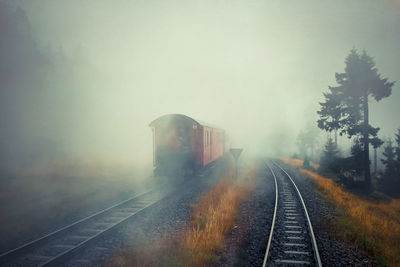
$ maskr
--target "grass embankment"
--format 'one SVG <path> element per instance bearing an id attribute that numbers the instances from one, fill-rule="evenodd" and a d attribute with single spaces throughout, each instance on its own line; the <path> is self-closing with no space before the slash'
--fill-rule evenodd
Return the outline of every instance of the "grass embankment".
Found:
<path id="1" fill-rule="evenodd" d="M 233 227 L 240 203 L 245 199 L 253 189 L 253 185 L 234 183 L 225 180 L 221 181 L 200 198 L 199 202 L 195 205 L 191 214 L 190 225 L 189 229 L 183 234 L 183 261 L 190 266 L 202 266 L 208 262 L 213 261 L 215 256 L 215 252 L 223 247 L 224 241 L 224 237 Z"/>
<path id="2" fill-rule="evenodd" d="M 239 210 L 240 203 L 246 199 L 254 188 L 254 179 L 256 175 L 254 166 L 245 170 L 237 181 L 232 181 L 232 172 L 227 172 L 221 177 L 219 182 L 198 199 L 197 203 L 193 205 L 191 210 L 190 219 L 182 232 L 177 235 L 173 236 L 167 234 L 155 242 L 145 244 L 141 244 L 133 248 L 126 249 L 113 259 L 110 265 L 113 266 L 205 266 L 218 260 L 217 253 L 223 248 L 225 235 L 234 227 L 234 222 Z"/>
<path id="3" fill-rule="evenodd" d="M 400 199 L 393 199 L 389 202 L 378 202 L 361 198 L 358 196 L 346 191 L 332 180 L 302 168 L 302 161 L 283 157 L 282 161 L 289 165 L 298 169 L 300 173 L 315 181 L 318 188 L 323 192 L 326 199 L 337 207 L 338 215 L 336 225 L 332 225 L 336 235 L 353 243 L 358 247 L 366 251 L 376 258 L 380 262 L 392 266 L 400 266 Z"/>

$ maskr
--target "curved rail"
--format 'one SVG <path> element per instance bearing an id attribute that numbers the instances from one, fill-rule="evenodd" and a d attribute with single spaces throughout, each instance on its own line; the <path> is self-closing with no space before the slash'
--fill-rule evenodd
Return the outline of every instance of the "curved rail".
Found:
<path id="1" fill-rule="evenodd" d="M 271 227 L 268 242 L 264 258 L 263 265 L 261 266 L 265 267 L 267 262 L 269 250 L 270 250 L 271 243 L 274 229 L 276 219 L 278 200 L 278 193 L 279 193 L 278 189 L 277 182 L 275 174 L 268 164 L 264 164 L 268 167 L 272 174 L 274 179 L 275 189 L 275 201 L 274 212 Z"/>
<path id="2" fill-rule="evenodd" d="M 304 209 L 304 212 L 306 216 L 308 227 L 309 225 L 309 230 L 312 242 L 312 245 L 314 249 L 314 253 L 316 260 L 318 266 L 321 267 L 322 265 L 320 258 L 319 252 L 313 229 L 305 203 L 299 190 L 297 186 L 292 178 L 283 168 L 273 161 L 273 163 L 283 171 L 290 180 L 292 183 L 298 194 L 300 200 Z"/>
<path id="3" fill-rule="evenodd" d="M 312 264 L 316 266 L 321 267 L 322 265 L 315 236 L 309 215 L 303 198 L 291 175 L 275 162 L 271 160 L 272 164 L 282 172 L 279 176 L 279 183 L 276 175 L 272 167 L 265 162 L 265 164 L 271 172 L 274 179 L 275 187 L 275 207 L 268 241 L 263 263 L 263 267 L 270 265 L 308 265 Z"/>

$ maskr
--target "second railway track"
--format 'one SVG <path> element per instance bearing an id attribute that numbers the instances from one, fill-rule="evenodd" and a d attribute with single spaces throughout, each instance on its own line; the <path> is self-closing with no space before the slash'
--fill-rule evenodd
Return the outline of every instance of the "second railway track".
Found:
<path id="1" fill-rule="evenodd" d="M 322 266 L 317 245 L 314 234 L 313 229 L 306 206 L 299 190 L 294 181 L 291 177 L 284 169 L 271 160 L 267 165 L 274 179 L 276 191 L 275 207 L 274 214 L 271 226 L 270 234 L 264 259 L 263 266 L 301 266 L 305 265 L 314 266 Z"/>
<path id="2" fill-rule="evenodd" d="M 157 190 L 151 190 L 131 198 L 76 222 L 35 240 L 0 255 L 0 266 L 58 266 L 80 249 L 93 242 L 116 227 L 122 224 L 135 215 L 149 207 L 160 201 L 164 197 Z"/>
<path id="3" fill-rule="evenodd" d="M 206 187 L 214 183 L 221 172 L 225 168 L 224 161 L 211 163 L 207 168 L 202 169 L 200 173 L 183 181 L 179 180 L 157 184 L 153 189 L 135 196 L 66 226 L 58 230 L 32 241 L 4 253 L 0 254 L 0 266 L 14 267 L 15 266 L 93 266 L 93 257 L 85 253 L 85 249 L 98 249 L 98 251 L 104 251 L 104 237 L 111 233 L 122 225 L 126 224 L 150 207 L 158 205 L 163 200 L 171 196 L 201 185 Z M 213 169 L 216 165 L 219 168 Z"/>

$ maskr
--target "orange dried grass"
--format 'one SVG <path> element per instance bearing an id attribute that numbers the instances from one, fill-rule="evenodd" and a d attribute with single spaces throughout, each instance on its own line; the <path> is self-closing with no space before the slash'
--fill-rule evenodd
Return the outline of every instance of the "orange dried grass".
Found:
<path id="1" fill-rule="evenodd" d="M 224 241 L 224 237 L 233 227 L 239 208 L 240 203 L 246 199 L 254 188 L 254 177 L 256 177 L 256 170 L 254 166 L 251 166 L 242 173 L 237 181 L 232 181 L 233 171 L 229 170 L 220 180 L 217 184 L 208 190 L 205 194 L 200 197 L 198 201 L 193 207 L 187 227 L 180 235 L 176 236 L 167 235 L 159 240 L 148 244 L 143 243 L 135 247 L 122 251 L 109 262 L 107 266 L 206 266 L 216 259 L 216 252 L 223 247 Z"/>
<path id="2" fill-rule="evenodd" d="M 240 203 L 247 197 L 254 188 L 254 184 L 249 181 L 239 180 L 239 182 L 234 183 L 225 178 L 213 187 L 204 195 L 200 198 L 198 203 L 194 206 L 190 220 L 190 227 L 183 235 L 182 240 L 183 248 L 181 256 L 184 263 L 190 266 L 203 266 L 214 259 L 215 252 L 223 247 L 224 237 L 233 227 Z"/>

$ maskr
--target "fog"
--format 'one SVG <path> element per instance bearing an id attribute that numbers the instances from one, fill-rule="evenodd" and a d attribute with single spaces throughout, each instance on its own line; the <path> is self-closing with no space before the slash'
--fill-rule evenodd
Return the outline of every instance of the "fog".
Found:
<path id="1" fill-rule="evenodd" d="M 26 57 L 1 56 L 2 67 L 8 71 L 1 89 L 3 109 L 2 120 L 2 151 L 7 163 L 24 164 L 28 161 L 54 161 L 70 159 L 94 159 L 151 166 L 152 136 L 148 123 L 163 114 L 179 113 L 218 125 L 226 130 L 233 146 L 245 147 L 245 151 L 279 156 L 291 155 L 297 151 L 296 138 L 300 131 L 308 127 L 316 127 L 318 104 L 329 85 L 335 85 L 334 73 L 343 71 L 345 59 L 351 48 L 364 49 L 374 58 L 381 74 L 391 80 L 398 80 L 400 76 L 400 2 L 371 0 L 335 1 L 179 1 L 31 0 L 2 1 L 0 7 L 3 15 L 8 14 L 1 29 L 20 30 L 21 23 L 27 27 L 25 34 L 31 43 L 25 41 L 22 50 L 42 55 L 43 69 L 36 64 L 26 64 Z M 399 83 L 395 83 L 391 96 L 377 103 L 371 102 L 370 116 L 372 125 L 381 127 L 380 137 L 391 137 L 399 126 L 400 102 Z M 14 49 L 1 49 L 5 53 L 17 52 L 21 39 L 15 38 L 1 41 Z M 9 64 L 19 60 L 21 64 L 12 69 Z M 21 77 L 35 76 L 21 83 Z M 344 136 L 339 143 L 348 144 Z M 321 139 L 327 135 L 321 131 Z M 3 39 L 11 35 L 2 34 Z"/>

